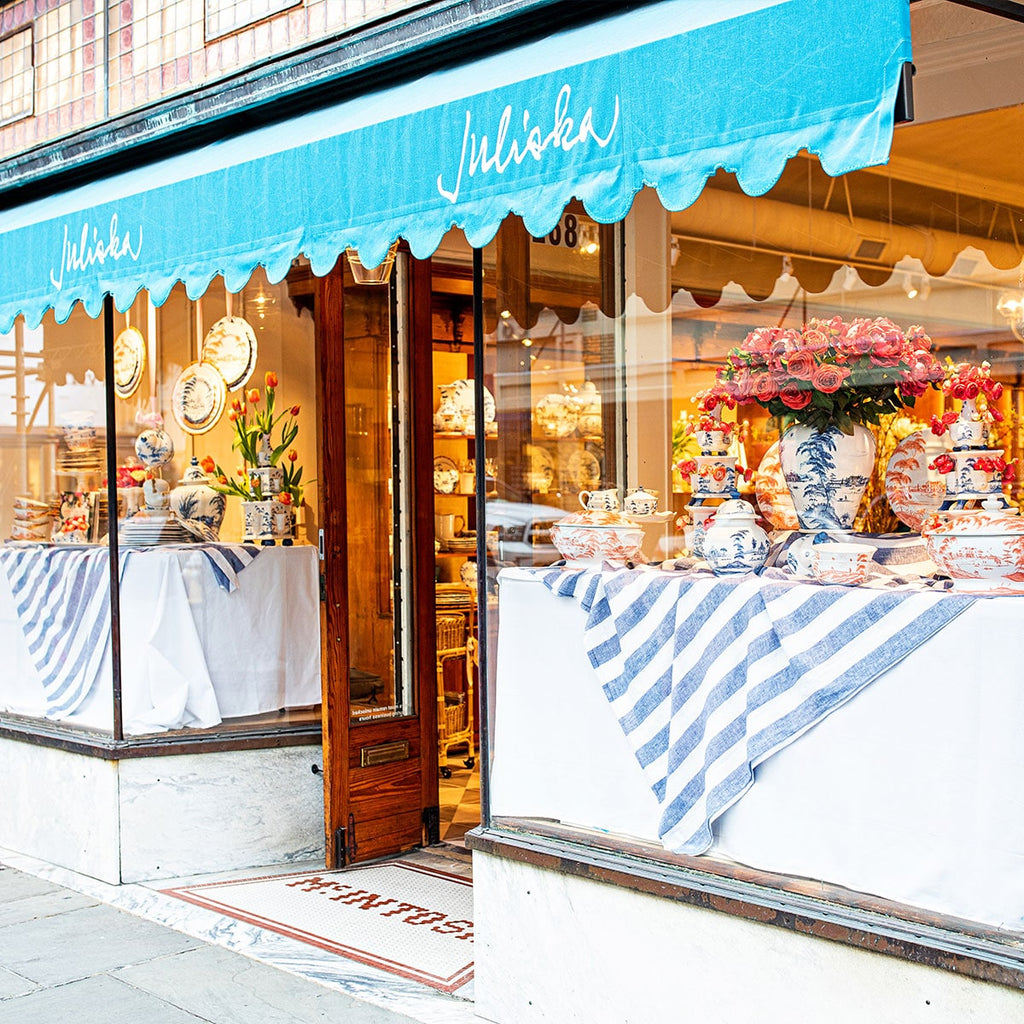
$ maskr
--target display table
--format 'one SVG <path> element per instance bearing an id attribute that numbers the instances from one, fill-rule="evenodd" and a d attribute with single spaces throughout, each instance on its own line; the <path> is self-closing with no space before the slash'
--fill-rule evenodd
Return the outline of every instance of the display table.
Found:
<path id="1" fill-rule="evenodd" d="M 230 718 L 315 704 L 321 699 L 317 550 L 310 546 L 266 547 L 238 573 L 233 591 L 218 581 L 209 558 L 185 545 L 122 551 L 120 619 L 123 724 L 126 736 L 187 727 L 208 728 Z M 29 651 L 7 576 L 0 572 L 0 645 L 10 670 L 0 673 L 0 710 L 109 731 L 112 727 L 112 667 L 109 641 L 98 664 L 83 667 L 81 701 L 68 713 L 54 712 Z M 99 572 L 109 572 L 104 551 Z M 30 554 L 41 559 L 47 548 Z M 65 599 L 55 594 L 50 601 Z"/>
<path id="2" fill-rule="evenodd" d="M 763 870 L 813 878 L 954 916 L 1010 929 L 1024 928 L 1024 746 L 1018 737 L 1024 717 L 1024 687 L 1010 645 L 1024 607 L 1018 597 L 980 599 L 831 714 L 756 768 L 753 786 L 714 822 L 714 843 L 706 856 L 732 859 Z M 508 569 L 501 574 L 491 804 L 494 816 L 540 817 L 658 842 L 661 811 L 583 648 L 585 613 L 576 599 L 555 596 L 530 572 Z"/>

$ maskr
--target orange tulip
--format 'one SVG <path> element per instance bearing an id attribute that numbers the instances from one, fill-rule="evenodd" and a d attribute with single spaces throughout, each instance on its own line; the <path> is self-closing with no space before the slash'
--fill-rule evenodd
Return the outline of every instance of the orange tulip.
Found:
<path id="1" fill-rule="evenodd" d="M 292 497 L 290 492 L 283 492 L 277 497 L 282 504 L 289 505 L 292 503 Z"/>
<path id="2" fill-rule="evenodd" d="M 278 387 L 278 378 L 276 372 L 272 371 L 268 371 L 265 375 L 265 381 L 267 389 L 272 389 Z"/>
<path id="3" fill-rule="evenodd" d="M 241 412 L 241 403 L 239 399 L 235 398 L 232 402 L 231 408 L 237 412 Z"/>
<path id="4" fill-rule="evenodd" d="M 238 417 L 238 413 L 234 408 L 228 412 L 228 417 L 231 422 L 235 422 Z"/>
<path id="5" fill-rule="evenodd" d="M 297 460 L 297 454 L 296 450 L 292 449 L 288 454 L 288 460 L 293 463 Z"/>
<path id="6" fill-rule="evenodd" d="M 247 397 L 248 401 L 253 404 L 257 404 L 260 400 L 260 394 L 259 390 L 254 388 L 249 391 Z"/>
<path id="7" fill-rule="evenodd" d="M 214 460 L 211 456 L 207 455 L 201 462 L 201 465 L 204 471 L 208 474 L 213 473 L 216 467 Z"/>
<path id="8" fill-rule="evenodd" d="M 241 468 L 237 468 L 236 473 L 239 477 L 243 477 L 245 476 L 245 472 L 244 468 L 239 467 Z"/>

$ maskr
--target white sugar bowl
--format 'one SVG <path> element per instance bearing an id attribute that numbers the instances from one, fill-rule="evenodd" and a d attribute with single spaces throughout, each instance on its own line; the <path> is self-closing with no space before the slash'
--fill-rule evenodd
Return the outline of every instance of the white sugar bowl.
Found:
<path id="1" fill-rule="evenodd" d="M 716 575 L 735 575 L 759 571 L 765 564 L 769 551 L 769 542 L 767 534 L 756 522 L 756 514 L 752 505 L 743 499 L 731 499 L 719 506 L 706 529 L 703 541 L 703 556 Z"/>
<path id="2" fill-rule="evenodd" d="M 658 500 L 657 493 L 645 490 L 641 485 L 627 492 L 624 504 L 625 512 L 629 515 L 644 516 L 654 514 L 657 510 Z"/>

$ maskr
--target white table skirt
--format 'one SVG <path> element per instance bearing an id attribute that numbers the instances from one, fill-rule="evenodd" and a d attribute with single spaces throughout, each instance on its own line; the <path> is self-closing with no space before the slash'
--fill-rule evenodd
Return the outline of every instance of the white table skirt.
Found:
<path id="1" fill-rule="evenodd" d="M 714 824 L 715 842 L 708 856 L 724 856 L 756 868 L 817 879 L 905 903 L 999 927 L 1024 929 L 1024 673 L 1013 647 L 1024 612 L 1024 598 L 1008 597 L 980 601 L 801 738 L 756 768 L 754 786 Z M 494 815 L 544 817 L 657 842 L 659 808 L 599 686 L 582 644 L 585 615 L 575 600 L 555 597 L 537 580 L 507 569 L 501 576 L 491 806 Z"/>
<path id="2" fill-rule="evenodd" d="M 186 548 L 156 548 L 131 552 L 121 582 L 121 633 L 123 723 L 127 735 L 187 727 L 212 727 L 224 719 L 319 703 L 321 697 L 317 550 L 311 546 L 267 547 L 238 575 L 238 588 L 230 594 L 219 587 L 204 555 Z M 0 572 L 0 645 L 6 666 L 0 672 L 0 710 L 43 718 L 45 705 L 41 681 L 30 660 L 6 576 Z M 66 721 L 109 731 L 113 725 L 110 648 L 84 703 Z"/>

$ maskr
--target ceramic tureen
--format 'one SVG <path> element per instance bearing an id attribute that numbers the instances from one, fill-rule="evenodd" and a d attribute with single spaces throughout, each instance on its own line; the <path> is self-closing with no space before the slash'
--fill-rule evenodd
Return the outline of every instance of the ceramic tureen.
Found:
<path id="1" fill-rule="evenodd" d="M 605 560 L 616 562 L 642 561 L 641 550 L 644 537 L 644 530 L 619 511 L 587 508 L 558 520 L 551 530 L 552 541 L 557 549 L 570 564 L 598 565 Z"/>
<path id="2" fill-rule="evenodd" d="M 997 507 L 985 507 L 979 510 L 961 513 L 948 517 L 934 516 L 921 529 L 929 554 L 938 567 L 952 578 L 956 589 L 975 590 L 1003 589 L 1024 592 L 1024 519 Z M 986 501 L 985 506 L 996 506 L 996 502 Z"/>

